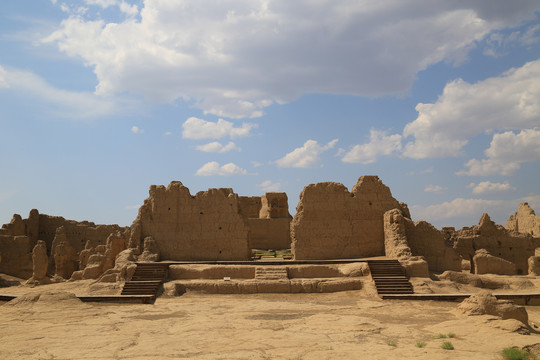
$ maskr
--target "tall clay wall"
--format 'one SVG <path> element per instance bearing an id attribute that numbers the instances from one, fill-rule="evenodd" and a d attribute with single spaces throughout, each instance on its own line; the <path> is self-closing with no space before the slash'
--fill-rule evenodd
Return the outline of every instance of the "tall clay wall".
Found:
<path id="1" fill-rule="evenodd" d="M 26 236 L 22 236 L 0 235 L 0 252 L 1 256 L 0 267 L 0 273 L 6 274 L 22 278 L 28 278 L 32 276 L 32 261 L 31 252 L 32 248 L 30 239 Z"/>
<path id="2" fill-rule="evenodd" d="M 240 197 L 240 211 L 247 219 L 251 234 L 250 241 L 250 249 L 287 249 L 291 247 L 290 228 L 290 223 L 292 218 L 288 210 L 288 199 L 286 193 L 269 192 L 264 195 L 259 197 Z"/>
<path id="3" fill-rule="evenodd" d="M 415 223 L 411 221 L 406 225 L 408 242 L 413 255 L 423 256 L 428 263 L 430 271 L 437 272 L 443 272 L 447 270 L 456 271 L 461 271 L 461 258 L 455 249 L 447 244 L 445 240 L 444 234 L 429 223 L 425 221 L 419 221 Z"/>
<path id="4" fill-rule="evenodd" d="M 145 237 L 151 236 L 155 241 L 163 260 L 249 260 L 251 255 L 249 245 L 250 233 L 247 219 L 240 213 L 239 198 L 231 189 L 210 189 L 192 196 L 187 187 L 183 186 L 181 182 L 171 182 L 168 187 L 151 185 L 148 197 L 139 210 L 139 214 L 132 227 L 132 236 L 130 244 L 141 243 Z"/>
<path id="5" fill-rule="evenodd" d="M 361 176 L 351 192 L 343 185 L 338 183 L 328 182 L 308 185 L 301 193 L 296 215 L 291 224 L 292 252 L 297 260 L 312 259 L 336 259 L 380 256 L 385 254 L 383 216 L 386 211 L 396 208 L 401 209 L 405 214 L 409 211 L 393 198 L 389 188 L 383 184 L 377 176 Z"/>

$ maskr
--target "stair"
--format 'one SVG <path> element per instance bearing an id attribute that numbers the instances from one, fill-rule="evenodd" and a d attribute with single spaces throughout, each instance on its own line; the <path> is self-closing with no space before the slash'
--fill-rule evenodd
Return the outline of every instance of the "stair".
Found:
<path id="1" fill-rule="evenodd" d="M 121 295 L 150 295 L 156 297 L 160 286 L 166 277 L 167 276 L 168 264 L 158 263 L 137 263 L 137 267 L 130 281 L 125 282 Z"/>
<path id="2" fill-rule="evenodd" d="M 288 275 L 287 268 L 283 266 L 266 266 L 262 267 L 256 267 L 255 272 L 255 280 L 285 280 L 289 279 Z"/>
<path id="3" fill-rule="evenodd" d="M 414 293 L 412 285 L 409 281 L 404 268 L 401 265 L 398 260 L 367 260 L 370 270 L 370 271 L 379 295 L 392 294 L 412 294 Z"/>

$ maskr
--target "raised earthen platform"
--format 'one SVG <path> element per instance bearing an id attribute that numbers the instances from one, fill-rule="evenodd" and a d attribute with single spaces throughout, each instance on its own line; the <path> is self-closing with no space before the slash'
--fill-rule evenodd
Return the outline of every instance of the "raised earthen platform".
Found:
<path id="1" fill-rule="evenodd" d="M 151 303 L 155 300 L 155 296 L 149 295 L 95 295 L 91 296 L 77 296 L 81 301 L 86 302 L 107 302 L 130 303 L 142 303 L 146 304 Z M 20 296 L 18 295 L 0 294 L 0 301 L 10 301 L 15 299 Z"/>
<path id="2" fill-rule="evenodd" d="M 461 301 L 473 295 L 471 294 L 386 294 L 381 296 L 383 300 L 425 300 L 448 301 Z M 530 305 L 529 302 L 535 299 L 540 299 L 540 293 L 528 293 L 506 294 L 503 293 L 499 294 L 495 293 L 493 294 L 497 299 L 510 300 L 524 300 L 525 305 Z"/>

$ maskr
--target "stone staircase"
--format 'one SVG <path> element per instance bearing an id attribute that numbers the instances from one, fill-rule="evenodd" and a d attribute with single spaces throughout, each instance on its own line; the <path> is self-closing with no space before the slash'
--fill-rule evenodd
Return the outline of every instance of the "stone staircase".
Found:
<path id="1" fill-rule="evenodd" d="M 166 277 L 167 276 L 168 264 L 158 263 L 137 263 L 137 267 L 130 281 L 125 282 L 121 295 L 152 295 L 155 299 L 160 286 Z"/>
<path id="2" fill-rule="evenodd" d="M 367 260 L 370 269 L 371 275 L 375 283 L 379 295 L 394 294 L 412 294 L 414 293 L 412 285 L 409 281 L 404 268 L 401 265 L 398 260 Z"/>
<path id="3" fill-rule="evenodd" d="M 287 269 L 285 266 L 265 266 L 263 267 L 256 267 L 255 272 L 255 280 L 289 280 Z"/>

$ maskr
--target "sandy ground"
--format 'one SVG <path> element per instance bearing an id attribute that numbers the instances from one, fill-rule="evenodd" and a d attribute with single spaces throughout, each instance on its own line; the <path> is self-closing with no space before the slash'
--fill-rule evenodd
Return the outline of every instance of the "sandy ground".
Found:
<path id="1" fill-rule="evenodd" d="M 59 296 L 43 296 L 37 301 L 0 302 L 0 359 L 392 359 L 501 359 L 500 352 L 505 347 L 540 343 L 540 336 L 535 330 L 535 324 L 540 324 L 540 306 L 527 306 L 532 333 L 528 335 L 519 334 L 516 320 L 501 320 L 488 316 L 463 317 L 455 311 L 458 303 L 429 301 L 381 301 L 362 290 L 325 294 L 284 294 L 208 295 L 190 292 L 178 297 L 161 297 L 152 305 L 134 304 L 82 303 L 78 299 Z M 77 294 L 119 293 L 118 285 L 77 282 L 29 288 L 20 286 L 0 289 L 0 293 L 22 294 L 65 291 Z M 456 350 L 445 350 L 440 347 L 444 341 L 450 341 Z M 455 333 L 453 338 L 438 338 L 439 334 Z M 419 342 L 427 343 L 422 349 L 414 345 Z"/>

